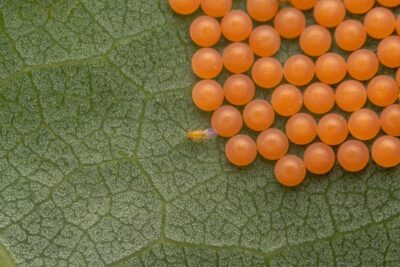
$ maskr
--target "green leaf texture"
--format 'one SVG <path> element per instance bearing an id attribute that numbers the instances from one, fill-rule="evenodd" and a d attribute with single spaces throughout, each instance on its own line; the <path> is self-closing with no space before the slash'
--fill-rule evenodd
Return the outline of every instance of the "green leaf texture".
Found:
<path id="1" fill-rule="evenodd" d="M 365 171 L 355 174 L 344 173 L 337 165 L 329 175 L 320 177 L 309 175 L 302 186 L 292 189 L 279 186 L 273 176 L 273 163 L 258 159 L 250 168 L 238 169 L 227 163 L 223 151 L 225 140 L 220 138 L 202 143 L 192 143 L 185 140 L 185 130 L 209 127 L 210 115 L 197 110 L 190 101 L 191 88 L 196 80 L 190 69 L 190 58 L 195 49 L 188 36 L 188 26 L 195 16 L 183 17 L 172 14 L 166 0 L 2 0 L 0 4 L 0 266 L 74 266 L 266 266 L 400 266 L 400 168 L 383 170 L 371 163 Z M 285 41 L 277 58 L 282 60 L 299 51 L 296 42 Z M 291 152 L 301 155 L 304 147 L 291 146 Z M 259 97 L 270 98 L 270 92 L 258 92 Z M 275 127 L 283 127 L 285 120 L 278 120 Z M 245 2 L 237 0 L 234 6 L 243 7 Z"/>

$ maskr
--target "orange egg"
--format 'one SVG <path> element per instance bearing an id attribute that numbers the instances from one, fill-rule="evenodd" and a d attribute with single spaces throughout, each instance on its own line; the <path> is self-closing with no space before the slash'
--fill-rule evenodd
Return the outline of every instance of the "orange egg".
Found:
<path id="1" fill-rule="evenodd" d="M 279 49 L 281 45 L 281 40 L 279 35 L 274 28 L 268 25 L 263 25 L 256 27 L 250 36 L 249 40 L 249 44 L 251 48 L 255 54 L 261 57 L 266 57 L 274 55 Z"/>
<path id="2" fill-rule="evenodd" d="M 237 42 L 243 41 L 249 37 L 252 31 L 253 27 L 251 18 L 244 12 L 240 10 L 232 10 L 224 16 L 221 22 L 221 27 L 224 37 L 230 41 Z"/>
<path id="3" fill-rule="evenodd" d="M 318 24 L 328 28 L 335 27 L 345 18 L 346 10 L 344 5 L 342 1 L 338 0 L 325 0 L 323 1 L 318 1 L 314 8 L 313 12 L 314 18 Z"/>
<path id="4" fill-rule="evenodd" d="M 399 86 L 400 88 L 400 67 L 397 71 L 396 75 L 396 79 L 397 83 Z"/>
<path id="5" fill-rule="evenodd" d="M 385 107 L 390 105 L 394 103 L 398 99 L 399 93 L 399 88 L 396 82 L 392 77 L 385 75 L 380 75 L 373 78 L 368 84 L 367 89 L 368 99 L 374 104 L 381 107 Z"/>
<path id="6" fill-rule="evenodd" d="M 336 104 L 343 110 L 349 112 L 353 112 L 362 108 L 365 104 L 367 100 L 367 92 L 365 86 L 361 82 L 354 80 L 346 80 L 338 85 L 335 91 Z"/>
<path id="7" fill-rule="evenodd" d="M 335 31 L 335 40 L 337 45 L 342 49 L 346 51 L 353 51 L 363 46 L 366 40 L 367 35 L 363 25 L 359 21 L 355 20 L 345 20 L 338 25 Z"/>
<path id="8" fill-rule="evenodd" d="M 348 127 L 351 134 L 356 138 L 360 140 L 369 140 L 375 137 L 379 133 L 380 129 L 380 121 L 378 115 L 373 111 L 367 108 L 363 108 L 354 112 L 350 117 L 348 121 Z"/>
<path id="9" fill-rule="evenodd" d="M 201 7 L 204 12 L 205 13 L 210 16 L 215 17 L 221 17 L 228 13 L 231 8 L 232 4 L 232 0 L 201 0 Z"/>
<path id="10" fill-rule="evenodd" d="M 306 174 L 306 168 L 305 164 L 302 159 L 294 155 L 286 155 L 278 160 L 275 166 L 274 171 L 275 176 L 278 182 L 283 185 L 291 187 L 299 185 L 304 179 Z"/>
<path id="11" fill-rule="evenodd" d="M 190 35 L 193 42 L 200 46 L 205 47 L 209 47 L 214 45 L 220 40 L 221 36 L 221 28 L 219 22 L 215 19 L 211 17 L 207 16 L 200 16 L 193 21 L 190 28 Z"/>
<path id="12" fill-rule="evenodd" d="M 396 31 L 399 36 L 400 34 L 400 14 L 397 18 L 396 23 Z"/>
<path id="13" fill-rule="evenodd" d="M 379 68 L 379 61 L 375 53 L 370 50 L 366 49 L 360 49 L 355 51 L 348 57 L 347 62 L 347 69 L 349 74 L 355 79 L 362 81 L 368 80 L 372 78 L 377 72 Z"/>
<path id="14" fill-rule="evenodd" d="M 252 18 L 257 21 L 261 22 L 265 22 L 270 20 L 274 17 L 278 10 L 279 6 L 278 0 L 247 0 L 247 11 Z"/>
<path id="15" fill-rule="evenodd" d="M 400 140 L 395 137 L 386 135 L 380 137 L 373 143 L 371 151 L 372 159 L 380 166 L 385 168 L 389 168 L 397 166 L 400 162 Z"/>
<path id="16" fill-rule="evenodd" d="M 285 63 L 283 72 L 286 80 L 290 83 L 298 86 L 302 86 L 307 84 L 311 81 L 314 76 L 315 72 L 314 62 L 308 57 L 304 55 L 298 54 L 299 55 L 294 55 L 288 58 Z"/>
<path id="17" fill-rule="evenodd" d="M 375 0 L 344 0 L 344 4 L 347 10 L 352 13 L 357 14 L 361 14 L 365 13 L 371 9 L 374 5 L 375 4 Z"/>
<path id="18" fill-rule="evenodd" d="M 304 92 L 303 99 L 305 107 L 311 112 L 318 114 L 322 114 L 326 113 L 332 109 L 335 104 L 335 94 L 333 90 L 329 85 L 322 83 L 316 82 L 308 86 Z"/>
<path id="19" fill-rule="evenodd" d="M 400 67 L 400 36 L 389 36 L 381 41 L 378 46 L 377 51 L 378 58 L 383 65 L 387 67 L 392 68 Z"/>
<path id="20" fill-rule="evenodd" d="M 248 45 L 244 43 L 236 42 L 237 43 L 232 43 L 225 47 L 223 54 L 223 61 L 225 68 L 229 71 L 233 73 L 241 73 L 245 72 L 249 70 L 253 64 L 254 60 L 254 56 L 252 50 Z"/>
<path id="21" fill-rule="evenodd" d="M 283 157 L 287 153 L 289 146 L 289 142 L 287 137 L 282 131 L 278 129 L 270 128 L 260 133 L 257 139 L 257 148 L 260 155 L 266 159 L 271 160 L 277 160 Z"/>
<path id="22" fill-rule="evenodd" d="M 332 42 L 332 38 L 330 32 L 325 28 L 321 26 L 317 25 L 309 25 L 301 34 L 299 43 L 301 48 L 304 53 L 310 56 L 319 56 L 325 53 L 330 49 Z"/>
<path id="23" fill-rule="evenodd" d="M 277 31 L 282 37 L 290 39 L 298 37 L 302 32 L 305 28 L 306 24 L 306 20 L 304 14 L 296 8 L 289 7 L 285 7 L 280 10 L 276 15 L 274 19 L 274 26 Z"/>
<path id="24" fill-rule="evenodd" d="M 273 91 L 272 96 L 271 102 L 274 109 L 277 113 L 283 116 L 291 116 L 299 112 L 302 106 L 303 101 L 301 92 L 298 88 L 290 84 L 282 84 Z"/>
<path id="25" fill-rule="evenodd" d="M 169 0 L 169 5 L 173 11 L 174 11 L 179 14 L 186 15 L 194 13 L 199 7 L 200 5 L 200 0 Z"/>
<path id="26" fill-rule="evenodd" d="M 301 10 L 308 10 L 312 8 L 316 5 L 317 1 L 318 0 L 291 0 L 290 3 L 295 7 Z"/>
<path id="27" fill-rule="evenodd" d="M 314 140 L 317 135 L 317 125 L 313 117 L 305 113 L 298 113 L 289 119 L 286 124 L 286 135 L 288 136 L 289 140 L 296 144 L 300 145 L 304 145 L 310 143 Z"/>
<path id="28" fill-rule="evenodd" d="M 343 143 L 339 148 L 337 154 L 337 158 L 339 163 L 342 168 L 350 172 L 356 172 L 360 171 L 366 167 L 369 161 L 369 151 L 367 146 L 363 142 L 356 140 L 350 140 Z"/>
<path id="29" fill-rule="evenodd" d="M 377 7 L 372 9 L 368 12 L 364 18 L 364 25 L 365 29 L 369 36 L 378 39 L 382 39 L 390 35 L 395 29 L 396 24 L 396 20 L 394 15 L 392 11 L 386 8 L 381 7 Z"/>
<path id="30" fill-rule="evenodd" d="M 382 130 L 387 134 L 392 136 L 396 136 L 399 137 L 400 135 L 400 104 L 394 104 L 385 108 L 382 112 L 380 116 L 380 121 Z"/>
<path id="31" fill-rule="evenodd" d="M 242 167 L 250 165 L 256 158 L 257 154 L 257 148 L 256 144 L 252 138 L 246 135 L 237 135 L 229 139 L 225 147 L 225 153 L 228 160 L 233 164 L 237 166 Z"/>
<path id="32" fill-rule="evenodd" d="M 255 131 L 262 131 L 270 127 L 274 121 L 275 117 L 274 111 L 271 105 L 268 101 L 260 99 L 256 99 L 249 102 L 245 107 L 243 111 L 243 118 L 246 126 Z"/>
<path id="33" fill-rule="evenodd" d="M 315 64 L 315 73 L 318 79 L 322 82 L 329 84 L 335 84 L 341 81 L 346 76 L 347 70 L 347 66 L 346 62 L 340 54 L 330 52 L 323 55 L 318 58 Z M 325 0 L 323 1 L 329 1 Z"/>
<path id="34" fill-rule="evenodd" d="M 192 91 L 192 98 L 195 105 L 200 109 L 204 111 L 212 111 L 220 107 L 224 99 L 223 91 L 220 85 L 216 81 L 212 80 L 202 80 L 197 83 L 194 87 Z"/>
<path id="35" fill-rule="evenodd" d="M 219 52 L 212 48 L 201 48 L 193 55 L 192 60 L 192 68 L 195 74 L 199 77 L 205 79 L 211 79 L 217 77 L 221 73 L 223 66 L 223 61 L 221 56 Z"/>
<path id="36" fill-rule="evenodd" d="M 252 80 L 248 76 L 241 74 L 236 74 L 231 76 L 226 80 L 224 84 L 223 91 L 225 97 L 227 101 L 234 105 L 244 105 L 251 101 L 254 97 L 255 93 L 255 86 Z"/>
<path id="37" fill-rule="evenodd" d="M 399 5 L 400 5 L 400 0 L 377 0 L 377 2 L 381 5 L 388 7 L 395 7 Z"/>
<path id="38" fill-rule="evenodd" d="M 340 144 L 345 141 L 349 133 L 346 119 L 338 114 L 331 113 L 322 117 L 318 123 L 317 132 L 320 139 L 325 143 L 329 145 L 336 145 Z"/>
<path id="39" fill-rule="evenodd" d="M 224 105 L 215 110 L 212 116 L 211 121 L 212 128 L 216 131 L 219 136 L 226 137 L 230 137 L 236 135 L 241 130 L 243 122 L 241 114 L 239 110 L 234 107 L 228 105 Z"/>
<path id="40" fill-rule="evenodd" d="M 335 163 L 335 153 L 331 147 L 321 142 L 317 142 L 312 144 L 306 148 L 303 158 L 307 169 L 312 173 L 322 175 L 320 174 L 325 174 L 329 172 L 333 167 Z"/>
<path id="41" fill-rule="evenodd" d="M 255 62 L 252 68 L 252 77 L 255 83 L 259 86 L 263 88 L 272 88 L 278 85 L 281 81 L 283 77 L 283 70 L 280 62 L 273 58 L 269 57 L 265 57 L 260 59 Z"/>

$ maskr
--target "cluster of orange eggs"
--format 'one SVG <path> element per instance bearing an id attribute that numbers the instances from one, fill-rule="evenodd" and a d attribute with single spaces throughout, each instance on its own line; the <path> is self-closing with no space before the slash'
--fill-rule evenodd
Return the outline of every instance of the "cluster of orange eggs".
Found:
<path id="1" fill-rule="evenodd" d="M 397 79 L 387 75 L 377 75 L 380 64 L 388 68 L 400 68 L 400 15 L 396 19 L 391 8 L 400 6 L 400 0 L 354 0 L 289 0 L 290 5 L 281 6 L 278 0 L 247 0 L 247 12 L 240 10 L 232 10 L 232 0 L 169 0 L 170 7 L 179 14 L 191 14 L 201 7 L 205 14 L 196 18 L 191 24 L 190 35 L 194 43 L 201 47 L 194 54 L 192 60 L 192 70 L 201 80 L 193 87 L 192 96 L 194 104 L 203 111 L 213 111 L 211 125 L 219 136 L 230 138 L 226 144 L 225 155 L 231 163 L 238 166 L 247 166 L 255 160 L 258 152 L 265 159 L 276 160 L 275 175 L 279 182 L 288 186 L 296 186 L 302 182 L 307 171 L 316 174 L 327 174 L 334 166 L 336 159 L 343 169 L 352 172 L 363 170 L 369 161 L 370 151 L 364 141 L 374 139 L 382 129 L 385 134 L 374 140 L 371 150 L 372 159 L 379 165 L 386 168 L 394 167 L 400 164 L 400 105 L 395 103 L 399 98 L 400 69 L 397 70 Z M 273 57 L 281 47 L 281 38 L 288 39 L 299 38 L 299 44 L 303 53 L 289 57 L 283 65 Z M 289 141 L 298 145 L 308 145 L 302 159 L 294 155 L 288 155 Z M 256 85 L 263 89 L 273 89 L 271 101 L 264 99 L 254 99 Z M 276 113 L 288 118 L 284 132 L 276 128 L 270 128 L 274 122 Z M 368 36 L 379 41 L 376 54 L 370 50 L 363 48 Z M 214 80 L 224 68 L 233 74 L 222 85 Z M 260 132 L 255 142 L 249 135 L 239 134 L 244 123 L 249 129 Z M 219 42 L 222 36 L 231 43 L 223 49 L 222 53 L 211 47 Z M 345 60 L 339 53 L 330 52 L 333 40 L 340 49 L 351 53 Z M 303 10 L 311 10 L 316 24 L 307 26 Z M 336 104 L 343 111 L 352 113 L 348 119 L 336 113 L 329 113 Z M 368 100 L 377 107 L 385 108 L 379 115 L 371 109 L 363 108 Z M 363 22 L 346 18 L 346 13 L 365 14 Z M 323 115 L 318 122 L 310 115 L 300 111 L 303 106 L 311 113 Z M 331 146 L 339 146 L 336 155 Z M 306 87 L 303 93 L 299 90 L 300 85 Z M 260 25 L 253 29 L 253 20 Z M 236 106 L 244 106 L 242 113 Z M 318 137 L 321 141 L 310 144 Z M 347 74 L 352 78 L 343 81 Z M 347 139 L 350 133 L 353 139 Z M 223 104 L 224 100 L 230 104 Z"/>

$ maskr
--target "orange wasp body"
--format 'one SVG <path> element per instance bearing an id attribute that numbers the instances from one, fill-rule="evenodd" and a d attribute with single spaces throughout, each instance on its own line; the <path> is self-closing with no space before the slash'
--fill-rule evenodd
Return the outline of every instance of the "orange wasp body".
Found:
<path id="1" fill-rule="evenodd" d="M 217 135 L 216 131 L 212 128 L 209 128 L 204 130 L 200 130 L 188 131 L 187 133 L 187 137 L 189 140 L 196 141 L 207 140 L 213 138 L 215 138 Z"/>

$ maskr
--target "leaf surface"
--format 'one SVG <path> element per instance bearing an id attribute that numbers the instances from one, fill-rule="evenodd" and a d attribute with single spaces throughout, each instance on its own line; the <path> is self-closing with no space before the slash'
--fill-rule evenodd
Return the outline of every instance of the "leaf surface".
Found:
<path id="1" fill-rule="evenodd" d="M 223 151 L 225 140 L 219 139 L 201 143 L 192 143 L 185 140 L 185 130 L 209 127 L 210 114 L 199 112 L 191 103 L 190 90 L 196 80 L 190 69 L 190 57 L 196 48 L 189 39 L 187 29 L 195 15 L 184 18 L 173 14 L 169 9 L 166 0 L 106 0 L 24 1 L 4 0 L 0 5 L 0 266 L 265 266 L 315 266 L 400 265 L 400 168 L 383 170 L 371 163 L 362 173 L 346 174 L 337 165 L 329 175 L 320 177 L 309 175 L 304 184 L 295 189 L 285 188 L 277 184 L 273 176 L 273 164 L 260 159 L 247 169 L 237 169 L 227 163 Z M 281 61 L 299 51 L 296 42 L 284 42 L 278 57 Z M 292 146 L 291 152 L 301 155 L 304 148 Z M 269 98 L 271 93 L 258 91 L 258 96 Z M 276 127 L 283 128 L 284 120 L 276 121 Z M 235 1 L 236 7 L 243 7 L 245 1 Z M 370 47 L 377 44 L 370 40 Z"/>

